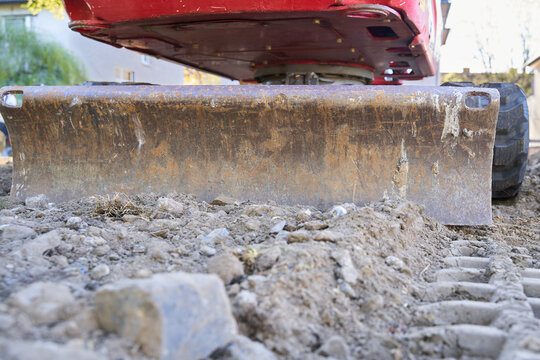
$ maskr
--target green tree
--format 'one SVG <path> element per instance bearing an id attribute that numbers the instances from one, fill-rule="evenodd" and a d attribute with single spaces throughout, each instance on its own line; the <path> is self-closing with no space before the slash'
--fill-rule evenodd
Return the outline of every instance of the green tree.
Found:
<path id="1" fill-rule="evenodd" d="M 63 18 L 64 14 L 64 9 L 63 4 L 61 0 L 28 0 L 28 2 L 22 6 L 31 11 L 34 15 L 43 10 L 48 10 L 52 13 L 58 18 Z"/>
<path id="2" fill-rule="evenodd" d="M 86 81 L 85 69 L 75 56 L 57 43 L 46 41 L 33 32 L 21 28 L 8 28 L 4 31 L 0 31 L 0 87 L 8 85 L 17 85 L 21 86 L 41 84 L 50 85 L 70 85 Z"/>

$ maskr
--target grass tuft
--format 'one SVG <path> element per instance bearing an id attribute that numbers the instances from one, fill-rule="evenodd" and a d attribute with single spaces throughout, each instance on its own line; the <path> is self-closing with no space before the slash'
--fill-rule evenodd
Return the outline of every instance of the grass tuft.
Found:
<path id="1" fill-rule="evenodd" d="M 98 215 L 103 215 L 108 217 L 119 218 L 125 215 L 142 215 L 145 213 L 145 209 L 141 206 L 135 203 L 125 194 L 121 194 L 117 193 L 113 197 L 107 196 L 95 196 L 96 204 L 94 209 L 94 213 Z"/>

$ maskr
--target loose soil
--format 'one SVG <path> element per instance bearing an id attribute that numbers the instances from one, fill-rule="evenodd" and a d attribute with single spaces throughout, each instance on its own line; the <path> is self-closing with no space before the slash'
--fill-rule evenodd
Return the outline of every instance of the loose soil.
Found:
<path id="1" fill-rule="evenodd" d="M 325 211 L 303 206 L 280 206 L 274 203 L 237 203 L 226 199 L 213 205 L 184 194 L 141 194 L 136 196 L 96 197 L 58 204 L 37 201 L 29 206 L 6 196 L 0 197 L 0 228 L 3 233 L 0 242 L 0 323 L 0 338 L 23 340 L 47 340 L 72 347 L 92 350 L 110 359 L 146 359 L 138 347 L 113 334 L 102 331 L 96 321 L 93 297 L 96 290 L 103 285 L 125 278 L 143 277 L 158 273 L 180 271 L 191 273 L 206 273 L 208 260 L 223 253 L 233 254 L 242 262 L 244 275 L 236 276 L 225 284 L 241 334 L 263 344 L 280 359 L 317 359 L 323 356 L 318 349 L 333 336 L 339 336 L 347 346 L 350 359 L 416 359 L 404 335 L 415 323 L 415 309 L 421 301 L 420 296 L 432 280 L 436 271 L 444 267 L 442 259 L 447 256 L 451 242 L 458 240 L 496 241 L 509 244 L 517 255 L 525 248 L 533 261 L 527 267 L 540 268 L 540 152 L 531 157 L 522 191 L 516 199 L 494 203 L 493 208 L 494 225 L 477 227 L 448 227 L 426 216 L 420 206 L 407 202 L 384 201 L 361 207 L 346 203 Z M 54 322 L 38 326 L 32 315 L 13 302 L 13 295 L 37 281 L 68 285 L 75 300 Z M 29 245 L 38 235 L 57 230 L 58 244 L 39 253 Z M 0 167 L 0 192 L 7 195 L 12 167 L 8 164 Z M 246 301 L 246 292 L 256 301 Z"/>

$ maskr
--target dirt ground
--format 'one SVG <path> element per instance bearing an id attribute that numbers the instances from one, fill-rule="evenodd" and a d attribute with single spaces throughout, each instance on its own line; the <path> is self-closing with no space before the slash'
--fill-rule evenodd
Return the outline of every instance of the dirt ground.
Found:
<path id="1" fill-rule="evenodd" d="M 341 204 L 325 211 L 303 206 L 279 206 L 274 203 L 238 203 L 226 198 L 211 205 L 184 194 L 146 194 L 105 198 L 87 198 L 62 204 L 53 204 L 42 198 L 35 198 L 25 204 L 4 195 L 0 200 L 0 339 L 53 342 L 74 349 L 86 349 L 109 359 L 146 359 L 137 346 L 115 334 L 103 331 L 96 320 L 93 296 L 101 286 L 125 278 L 144 278 L 152 274 L 177 271 L 204 273 L 213 270 L 208 261 L 223 254 L 231 254 L 242 263 L 241 270 L 225 265 L 225 273 L 221 273 L 241 333 L 264 346 L 280 359 L 315 359 L 329 357 L 340 359 L 413 359 L 450 357 L 436 347 L 430 352 L 418 348 L 417 340 L 409 334 L 419 329 L 418 308 L 425 302 L 423 295 L 432 284 L 454 245 L 466 241 L 479 245 L 495 243 L 508 245 L 518 267 L 540 269 L 540 152 L 532 155 L 521 193 L 515 200 L 493 204 L 494 225 L 479 227 L 448 227 L 424 215 L 421 207 L 407 202 L 380 202 L 361 207 L 350 204 Z M 0 170 L 1 194 L 6 195 L 9 189 L 11 165 L 4 165 Z M 42 296 L 27 300 L 24 291 L 37 283 L 41 285 Z M 56 285 L 63 285 L 70 290 L 65 294 L 42 295 Z M 459 353 L 458 358 L 489 358 L 493 356 L 467 357 Z M 218 350 L 212 358 L 228 357 Z M 526 261 L 520 264 L 520 253 Z"/>

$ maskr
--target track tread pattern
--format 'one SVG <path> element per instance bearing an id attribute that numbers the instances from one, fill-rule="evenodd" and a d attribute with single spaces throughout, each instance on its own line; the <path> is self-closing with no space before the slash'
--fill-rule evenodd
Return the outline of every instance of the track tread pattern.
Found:
<path id="1" fill-rule="evenodd" d="M 444 357 L 494 359 L 508 360 L 540 358 L 540 350 L 527 347 L 527 340 L 536 338 L 540 333 L 540 269 L 533 268 L 533 259 L 528 251 L 522 252 L 519 259 L 511 257 L 515 249 L 508 245 L 486 238 L 484 242 L 461 240 L 454 241 L 446 253 L 447 257 L 442 260 L 446 267 L 435 271 L 434 280 L 421 297 L 422 303 L 416 307 L 416 327 L 412 327 L 404 337 L 411 341 L 412 351 L 421 359 L 431 359 L 434 353 L 442 352 Z"/>

